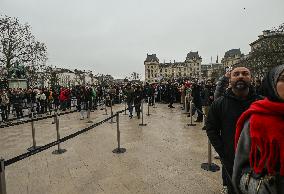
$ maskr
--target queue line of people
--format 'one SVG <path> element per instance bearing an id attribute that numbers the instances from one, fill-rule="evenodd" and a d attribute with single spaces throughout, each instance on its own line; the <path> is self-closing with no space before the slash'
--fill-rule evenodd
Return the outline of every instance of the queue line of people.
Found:
<path id="1" fill-rule="evenodd" d="M 252 82 L 252 76 L 249 69 L 242 67 L 235 68 L 220 79 L 218 83 L 214 94 L 215 98 L 210 107 L 205 127 L 209 140 L 220 157 L 222 164 L 223 193 L 234 194 L 265 194 L 269 193 L 276 194 L 280 194 L 284 193 L 284 133 L 284 64 L 271 69 L 264 79 L 261 85 L 257 83 L 257 87 L 253 87 Z"/>

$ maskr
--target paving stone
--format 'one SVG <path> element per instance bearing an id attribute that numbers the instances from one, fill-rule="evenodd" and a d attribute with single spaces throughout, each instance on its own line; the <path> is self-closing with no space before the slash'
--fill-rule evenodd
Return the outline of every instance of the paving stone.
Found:
<path id="1" fill-rule="evenodd" d="M 166 104 L 158 104 L 158 108 L 154 109 L 150 106 L 151 116 L 144 116 L 147 126 L 143 127 L 139 126 L 140 121 L 135 116 L 132 120 L 122 114 L 120 116 L 121 146 L 127 149 L 126 153 L 120 154 L 115 154 L 111 151 L 117 147 L 116 123 L 111 124 L 107 122 L 83 134 L 61 144 L 61 148 L 68 150 L 63 154 L 57 156 L 50 153 L 58 148 L 56 146 L 6 167 L 7 194 L 16 194 L 20 193 L 29 194 L 112 194 L 117 193 L 121 194 L 136 193 L 142 194 L 179 193 L 220 193 L 222 182 L 220 172 L 213 173 L 202 170 L 200 165 L 207 160 L 207 137 L 200 123 L 193 127 L 186 126 L 190 119 L 178 108 L 169 109 Z M 8 159 L 25 152 L 32 144 L 30 123 L 1 129 L 0 144 L 0 156 Z M 60 116 L 60 128 L 61 138 L 91 125 L 85 120 L 80 120 L 79 113 L 73 113 L 68 115 Z M 52 119 L 35 122 L 37 145 L 43 145 L 56 139 L 55 125 L 51 125 Z M 102 109 L 91 113 L 91 120 L 95 122 L 100 121 L 107 117 Z M 124 105 L 114 105 L 114 111 L 123 109 Z M 212 160 L 220 165 L 219 160 Z"/>

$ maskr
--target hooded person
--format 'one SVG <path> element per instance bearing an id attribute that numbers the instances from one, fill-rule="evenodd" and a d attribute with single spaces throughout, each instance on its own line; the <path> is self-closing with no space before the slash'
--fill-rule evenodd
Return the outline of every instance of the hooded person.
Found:
<path id="1" fill-rule="evenodd" d="M 236 126 L 235 143 L 235 150 L 236 148 L 232 179 L 235 189 L 240 193 L 251 193 L 250 191 L 258 190 L 258 193 L 284 193 L 284 65 L 280 65 L 270 70 L 264 79 L 262 84 L 262 88 L 265 99 L 252 103 L 248 110 L 243 113 L 239 119 Z M 253 177 L 251 178 L 246 178 L 244 177 Z"/>

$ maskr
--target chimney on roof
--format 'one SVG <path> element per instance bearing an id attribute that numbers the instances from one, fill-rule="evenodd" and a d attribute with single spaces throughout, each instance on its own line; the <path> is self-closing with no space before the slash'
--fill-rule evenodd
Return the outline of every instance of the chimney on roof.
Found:
<path id="1" fill-rule="evenodd" d="M 175 64 L 175 59 L 174 62 Z"/>

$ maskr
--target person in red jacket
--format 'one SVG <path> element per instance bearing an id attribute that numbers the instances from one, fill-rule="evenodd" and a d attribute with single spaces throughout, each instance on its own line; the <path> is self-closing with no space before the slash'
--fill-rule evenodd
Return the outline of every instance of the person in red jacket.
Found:
<path id="1" fill-rule="evenodd" d="M 64 111 L 66 110 L 67 100 L 67 98 L 66 89 L 62 87 L 60 90 L 59 101 L 60 99 L 60 109 Z"/>

